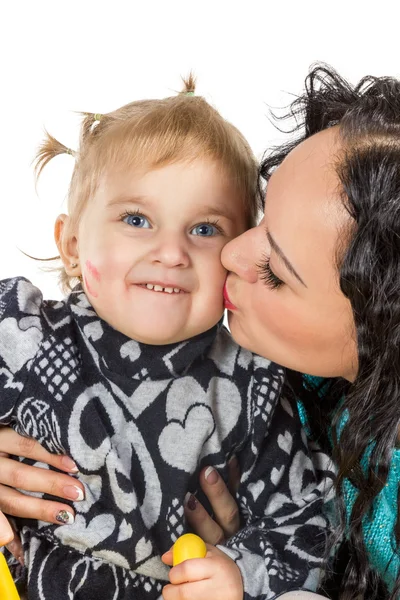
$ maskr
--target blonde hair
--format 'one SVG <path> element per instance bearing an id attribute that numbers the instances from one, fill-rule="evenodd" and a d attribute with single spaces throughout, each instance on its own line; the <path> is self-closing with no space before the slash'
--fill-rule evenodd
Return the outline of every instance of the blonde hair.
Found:
<path id="1" fill-rule="evenodd" d="M 146 169 L 158 168 L 175 162 L 205 158 L 219 162 L 225 173 L 237 188 L 243 200 L 243 208 L 248 228 L 255 225 L 258 209 L 257 163 L 247 142 L 240 132 L 201 97 L 194 95 L 195 79 L 191 74 L 184 80 L 184 90 L 176 96 L 159 99 L 135 101 L 107 114 L 83 113 L 79 149 L 75 152 L 65 146 L 48 133 L 35 158 L 35 171 L 37 179 L 51 158 L 64 153 L 71 154 L 75 157 L 75 166 L 71 180 L 68 198 L 68 210 L 72 225 L 76 224 L 87 201 L 93 197 L 101 176 L 109 169 L 127 169 L 137 165 Z M 60 273 L 60 282 L 63 289 L 71 287 L 70 278 L 62 267 Z"/>

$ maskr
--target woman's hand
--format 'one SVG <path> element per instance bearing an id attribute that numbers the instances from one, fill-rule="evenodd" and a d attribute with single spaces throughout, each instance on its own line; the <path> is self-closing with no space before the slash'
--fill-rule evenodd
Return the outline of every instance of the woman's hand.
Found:
<path id="1" fill-rule="evenodd" d="M 10 428 L 0 427 L 0 510 L 9 515 L 36 519 L 55 524 L 65 523 L 65 516 L 74 519 L 74 513 L 70 506 L 54 501 L 44 500 L 25 495 L 14 488 L 32 492 L 40 492 L 75 501 L 82 499 L 83 487 L 81 483 L 67 475 L 23 464 L 9 458 L 9 454 L 32 459 L 52 466 L 67 473 L 76 474 L 76 467 L 71 459 L 65 456 L 51 454 L 33 439 L 20 436 Z M 195 532 L 207 542 L 214 545 L 222 542 L 239 530 L 240 522 L 238 507 L 233 496 L 239 484 L 240 476 L 237 460 L 233 458 L 230 465 L 229 488 L 213 467 L 204 468 L 200 474 L 200 483 L 214 510 L 214 521 L 208 514 L 199 502 L 192 496 L 187 499 L 185 507 L 186 518 Z M 7 546 L 16 558 L 21 557 L 21 548 L 19 539 L 16 535 L 13 542 Z M 0 522 L 0 532 L 4 532 L 4 539 L 12 537 L 12 528 L 3 522 L 3 527 Z"/>
<path id="2" fill-rule="evenodd" d="M 213 520 L 196 498 L 192 494 L 187 498 L 185 504 L 185 516 L 192 529 L 206 542 L 213 545 L 221 543 L 239 530 L 240 526 L 240 520 L 238 507 L 236 502 L 234 496 L 239 484 L 240 478 L 239 466 L 236 457 L 230 461 L 229 468 L 229 482 L 227 487 L 224 481 L 218 473 L 213 467 L 207 467 L 202 470 L 200 474 L 200 484 L 212 507 L 214 515 Z"/>
<path id="3" fill-rule="evenodd" d="M 207 557 L 187 560 L 172 568 L 169 573 L 170 584 L 165 586 L 162 593 L 164 600 L 180 600 L 184 599 L 201 600 L 208 598 L 215 600 L 243 600 L 243 583 L 240 571 L 236 563 L 223 552 L 211 545 L 207 545 Z M 163 555 L 162 559 L 165 564 L 172 565 L 172 550 Z"/>
<path id="4" fill-rule="evenodd" d="M 11 429 L 6 427 L 0 427 L 0 510 L 9 515 L 40 520 L 51 523 L 62 524 L 73 522 L 74 512 L 70 506 L 61 502 L 44 500 L 22 494 L 16 488 L 30 492 L 40 492 L 75 501 L 83 500 L 84 495 L 84 488 L 80 482 L 68 475 L 24 464 L 9 458 L 10 454 L 30 459 L 47 464 L 67 473 L 76 474 L 77 470 L 75 463 L 68 457 L 49 453 L 37 441 L 19 435 Z M 5 542 L 12 538 L 12 531 L 4 523 L 4 516 L 1 514 L 0 531 L 4 531 Z M 7 546 L 17 559 L 21 553 L 19 541 L 15 535 L 14 542 Z"/>

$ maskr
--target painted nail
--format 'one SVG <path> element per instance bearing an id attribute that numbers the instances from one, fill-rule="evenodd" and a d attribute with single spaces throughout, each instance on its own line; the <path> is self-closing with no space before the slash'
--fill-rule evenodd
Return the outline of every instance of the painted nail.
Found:
<path id="1" fill-rule="evenodd" d="M 73 514 L 65 510 L 61 510 L 56 516 L 56 520 L 61 524 L 73 524 L 75 520 Z"/>
<path id="2" fill-rule="evenodd" d="M 210 466 L 206 470 L 204 475 L 207 482 L 207 483 L 211 484 L 215 484 L 218 480 L 218 474 L 214 467 Z"/>
<path id="3" fill-rule="evenodd" d="M 67 456 L 63 456 L 61 460 L 62 465 L 69 471 L 72 472 L 77 473 L 80 471 L 79 470 L 76 464 L 71 458 Z"/>
<path id="4" fill-rule="evenodd" d="M 84 494 L 82 490 L 77 486 L 70 485 L 68 486 L 63 487 L 63 493 L 64 497 L 78 502 L 83 500 L 84 498 Z"/>
<path id="5" fill-rule="evenodd" d="M 184 502 L 185 508 L 186 506 L 189 510 L 193 511 L 195 510 L 197 505 L 197 501 L 194 495 L 189 492 L 188 492 L 185 497 Z"/>

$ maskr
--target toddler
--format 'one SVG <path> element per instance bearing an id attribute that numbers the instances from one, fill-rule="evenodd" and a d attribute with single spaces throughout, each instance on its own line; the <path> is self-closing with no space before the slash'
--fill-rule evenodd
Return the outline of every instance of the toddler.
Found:
<path id="1" fill-rule="evenodd" d="M 19 433 L 36 438 L 47 450 L 69 455 L 79 467 L 78 477 L 85 487 L 85 500 L 75 503 L 76 518 L 66 511 L 58 525 L 19 520 L 28 577 L 29 600 L 123 600 L 160 598 L 170 571 L 160 558 L 187 529 L 184 517 L 185 496 L 197 493 L 199 470 L 205 465 L 213 465 L 227 480 L 229 459 L 237 456 L 242 474 L 237 498 L 244 518 L 240 532 L 218 547 L 209 546 L 207 558 L 188 564 L 188 583 L 175 583 L 166 595 L 184 585 L 191 599 L 237 600 L 272 597 L 291 588 L 315 587 L 323 555 L 327 523 L 322 513 L 325 478 L 315 473 L 294 406 L 280 395 L 285 375 L 280 367 L 237 346 L 222 324 L 225 272 L 219 260 L 223 245 L 255 223 L 257 212 L 257 164 L 243 136 L 202 98 L 194 95 L 193 81 L 189 78 L 183 93 L 167 99 L 136 101 L 106 115 L 85 114 L 78 152 L 73 152 L 49 136 L 38 153 L 37 175 L 53 156 L 63 153 L 73 154 L 75 162 L 68 198 L 68 214 L 57 217 L 54 235 L 62 262 L 61 285 L 70 291 L 63 301 L 45 301 L 38 289 L 22 277 L 0 281 L 0 424 L 11 424 Z"/>

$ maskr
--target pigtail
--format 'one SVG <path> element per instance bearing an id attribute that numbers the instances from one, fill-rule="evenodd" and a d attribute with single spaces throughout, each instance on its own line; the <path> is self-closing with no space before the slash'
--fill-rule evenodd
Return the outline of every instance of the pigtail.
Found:
<path id="1" fill-rule="evenodd" d="M 63 154 L 68 154 L 75 157 L 75 152 L 57 140 L 45 130 L 45 138 L 41 145 L 40 145 L 34 160 L 34 169 L 36 181 L 40 176 L 43 169 L 48 163 L 52 159 L 56 156 Z"/>
<path id="2" fill-rule="evenodd" d="M 50 160 L 59 155 L 68 154 L 75 157 L 77 153 L 60 142 L 45 130 L 45 138 L 39 147 L 33 162 L 36 182 L 37 182 L 45 166 L 48 164 Z M 70 279 L 63 267 L 49 267 L 44 270 L 59 272 L 59 281 L 61 288 L 64 292 L 69 292 L 72 288 Z M 48 258 L 41 258 L 35 257 L 21 250 L 24 255 L 36 261 L 47 262 L 61 259 L 60 256 L 55 256 Z"/>
<path id="3" fill-rule="evenodd" d="M 196 81 L 196 79 L 192 71 L 190 71 L 187 77 L 182 77 L 182 79 L 184 86 L 180 93 L 182 95 L 189 95 L 191 96 L 195 95 Z"/>

